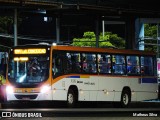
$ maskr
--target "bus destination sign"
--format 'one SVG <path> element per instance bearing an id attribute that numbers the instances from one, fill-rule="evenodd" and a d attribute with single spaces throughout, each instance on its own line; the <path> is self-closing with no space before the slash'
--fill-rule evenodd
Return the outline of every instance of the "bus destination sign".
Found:
<path id="1" fill-rule="evenodd" d="M 46 53 L 46 49 L 42 48 L 38 48 L 34 49 L 36 48 L 33 48 L 29 49 L 14 49 L 14 54 L 45 54 Z"/>

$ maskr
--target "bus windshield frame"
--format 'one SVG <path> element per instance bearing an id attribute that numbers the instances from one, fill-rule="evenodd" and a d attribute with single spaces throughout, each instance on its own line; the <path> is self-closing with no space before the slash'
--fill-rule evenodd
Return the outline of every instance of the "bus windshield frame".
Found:
<path id="1" fill-rule="evenodd" d="M 10 83 L 18 88 L 30 88 L 39 86 L 49 78 L 49 68 L 50 54 L 49 56 L 50 49 L 44 48 L 14 48 L 13 50 L 12 48 L 9 56 L 8 69 L 8 80 Z"/>

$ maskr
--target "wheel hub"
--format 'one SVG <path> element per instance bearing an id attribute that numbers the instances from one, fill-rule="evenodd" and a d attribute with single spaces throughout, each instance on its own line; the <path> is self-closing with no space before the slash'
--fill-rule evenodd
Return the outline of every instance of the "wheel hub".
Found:
<path id="1" fill-rule="evenodd" d="M 70 94 L 68 96 L 68 103 L 71 104 L 73 103 L 73 96 L 74 95 Z"/>
<path id="2" fill-rule="evenodd" d="M 128 104 L 129 100 L 129 99 L 127 94 L 124 94 L 123 98 L 123 102 L 126 106 Z"/>

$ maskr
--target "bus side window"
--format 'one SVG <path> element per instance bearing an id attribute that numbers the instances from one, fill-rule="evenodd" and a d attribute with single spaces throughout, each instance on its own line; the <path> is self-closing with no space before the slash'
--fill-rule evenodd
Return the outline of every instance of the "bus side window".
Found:
<path id="1" fill-rule="evenodd" d="M 86 73 L 87 65 L 86 57 L 83 57 L 82 63 L 82 67 L 84 73 L 85 71 Z"/>
<path id="2" fill-rule="evenodd" d="M 62 61 L 59 56 L 56 60 L 55 58 L 55 62 L 56 70 L 57 68 L 56 74 L 58 74 L 62 73 L 61 67 L 62 69 L 61 65 L 62 67 Z"/>
<path id="3" fill-rule="evenodd" d="M 140 69 L 139 62 L 139 58 L 140 57 L 136 56 L 131 55 L 133 56 L 129 56 L 125 57 L 127 58 L 127 74 L 132 74 L 136 75 L 140 74 Z"/>
<path id="4" fill-rule="evenodd" d="M 53 75 L 57 75 L 55 76 L 62 74 L 62 60 L 60 55 L 56 54 L 53 55 L 52 67 L 52 71 Z"/>
<path id="5" fill-rule="evenodd" d="M 125 74 L 126 73 L 125 60 L 125 56 L 121 55 L 113 55 L 112 58 L 112 65 L 113 73 L 116 74 Z"/>
<path id="6" fill-rule="evenodd" d="M 81 55 L 74 55 L 73 57 L 72 66 L 72 70 L 76 73 L 80 73 L 81 71 L 80 57 L 79 56 Z"/>
<path id="7" fill-rule="evenodd" d="M 104 54 L 98 54 L 98 64 L 99 68 L 98 66 L 99 70 L 99 73 L 111 73 L 111 59 L 110 55 Z"/>
<path id="8" fill-rule="evenodd" d="M 152 75 L 150 76 L 154 75 L 154 71 L 153 68 L 154 70 L 153 61 L 152 57 L 148 57 L 144 56 L 144 58 L 142 55 L 141 60 L 141 74 L 144 75 Z"/>
<path id="9" fill-rule="evenodd" d="M 96 73 L 97 72 L 96 61 L 96 54 L 88 53 L 83 53 L 82 56 L 83 56 L 82 59 L 82 68 L 84 73 Z"/>
<path id="10" fill-rule="evenodd" d="M 66 59 L 64 63 L 64 66 L 67 66 L 65 67 L 66 71 L 65 73 L 80 73 L 81 71 L 80 57 L 80 53 L 66 53 Z"/>
<path id="11" fill-rule="evenodd" d="M 55 75 L 57 72 L 58 71 L 55 65 L 55 58 L 52 62 L 52 75 Z"/>

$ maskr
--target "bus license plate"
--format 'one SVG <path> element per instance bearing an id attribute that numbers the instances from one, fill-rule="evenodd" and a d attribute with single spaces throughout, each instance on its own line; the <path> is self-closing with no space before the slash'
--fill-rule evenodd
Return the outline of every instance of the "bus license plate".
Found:
<path id="1" fill-rule="evenodd" d="M 22 100 L 30 100 L 30 98 L 28 97 L 23 97 Z"/>

